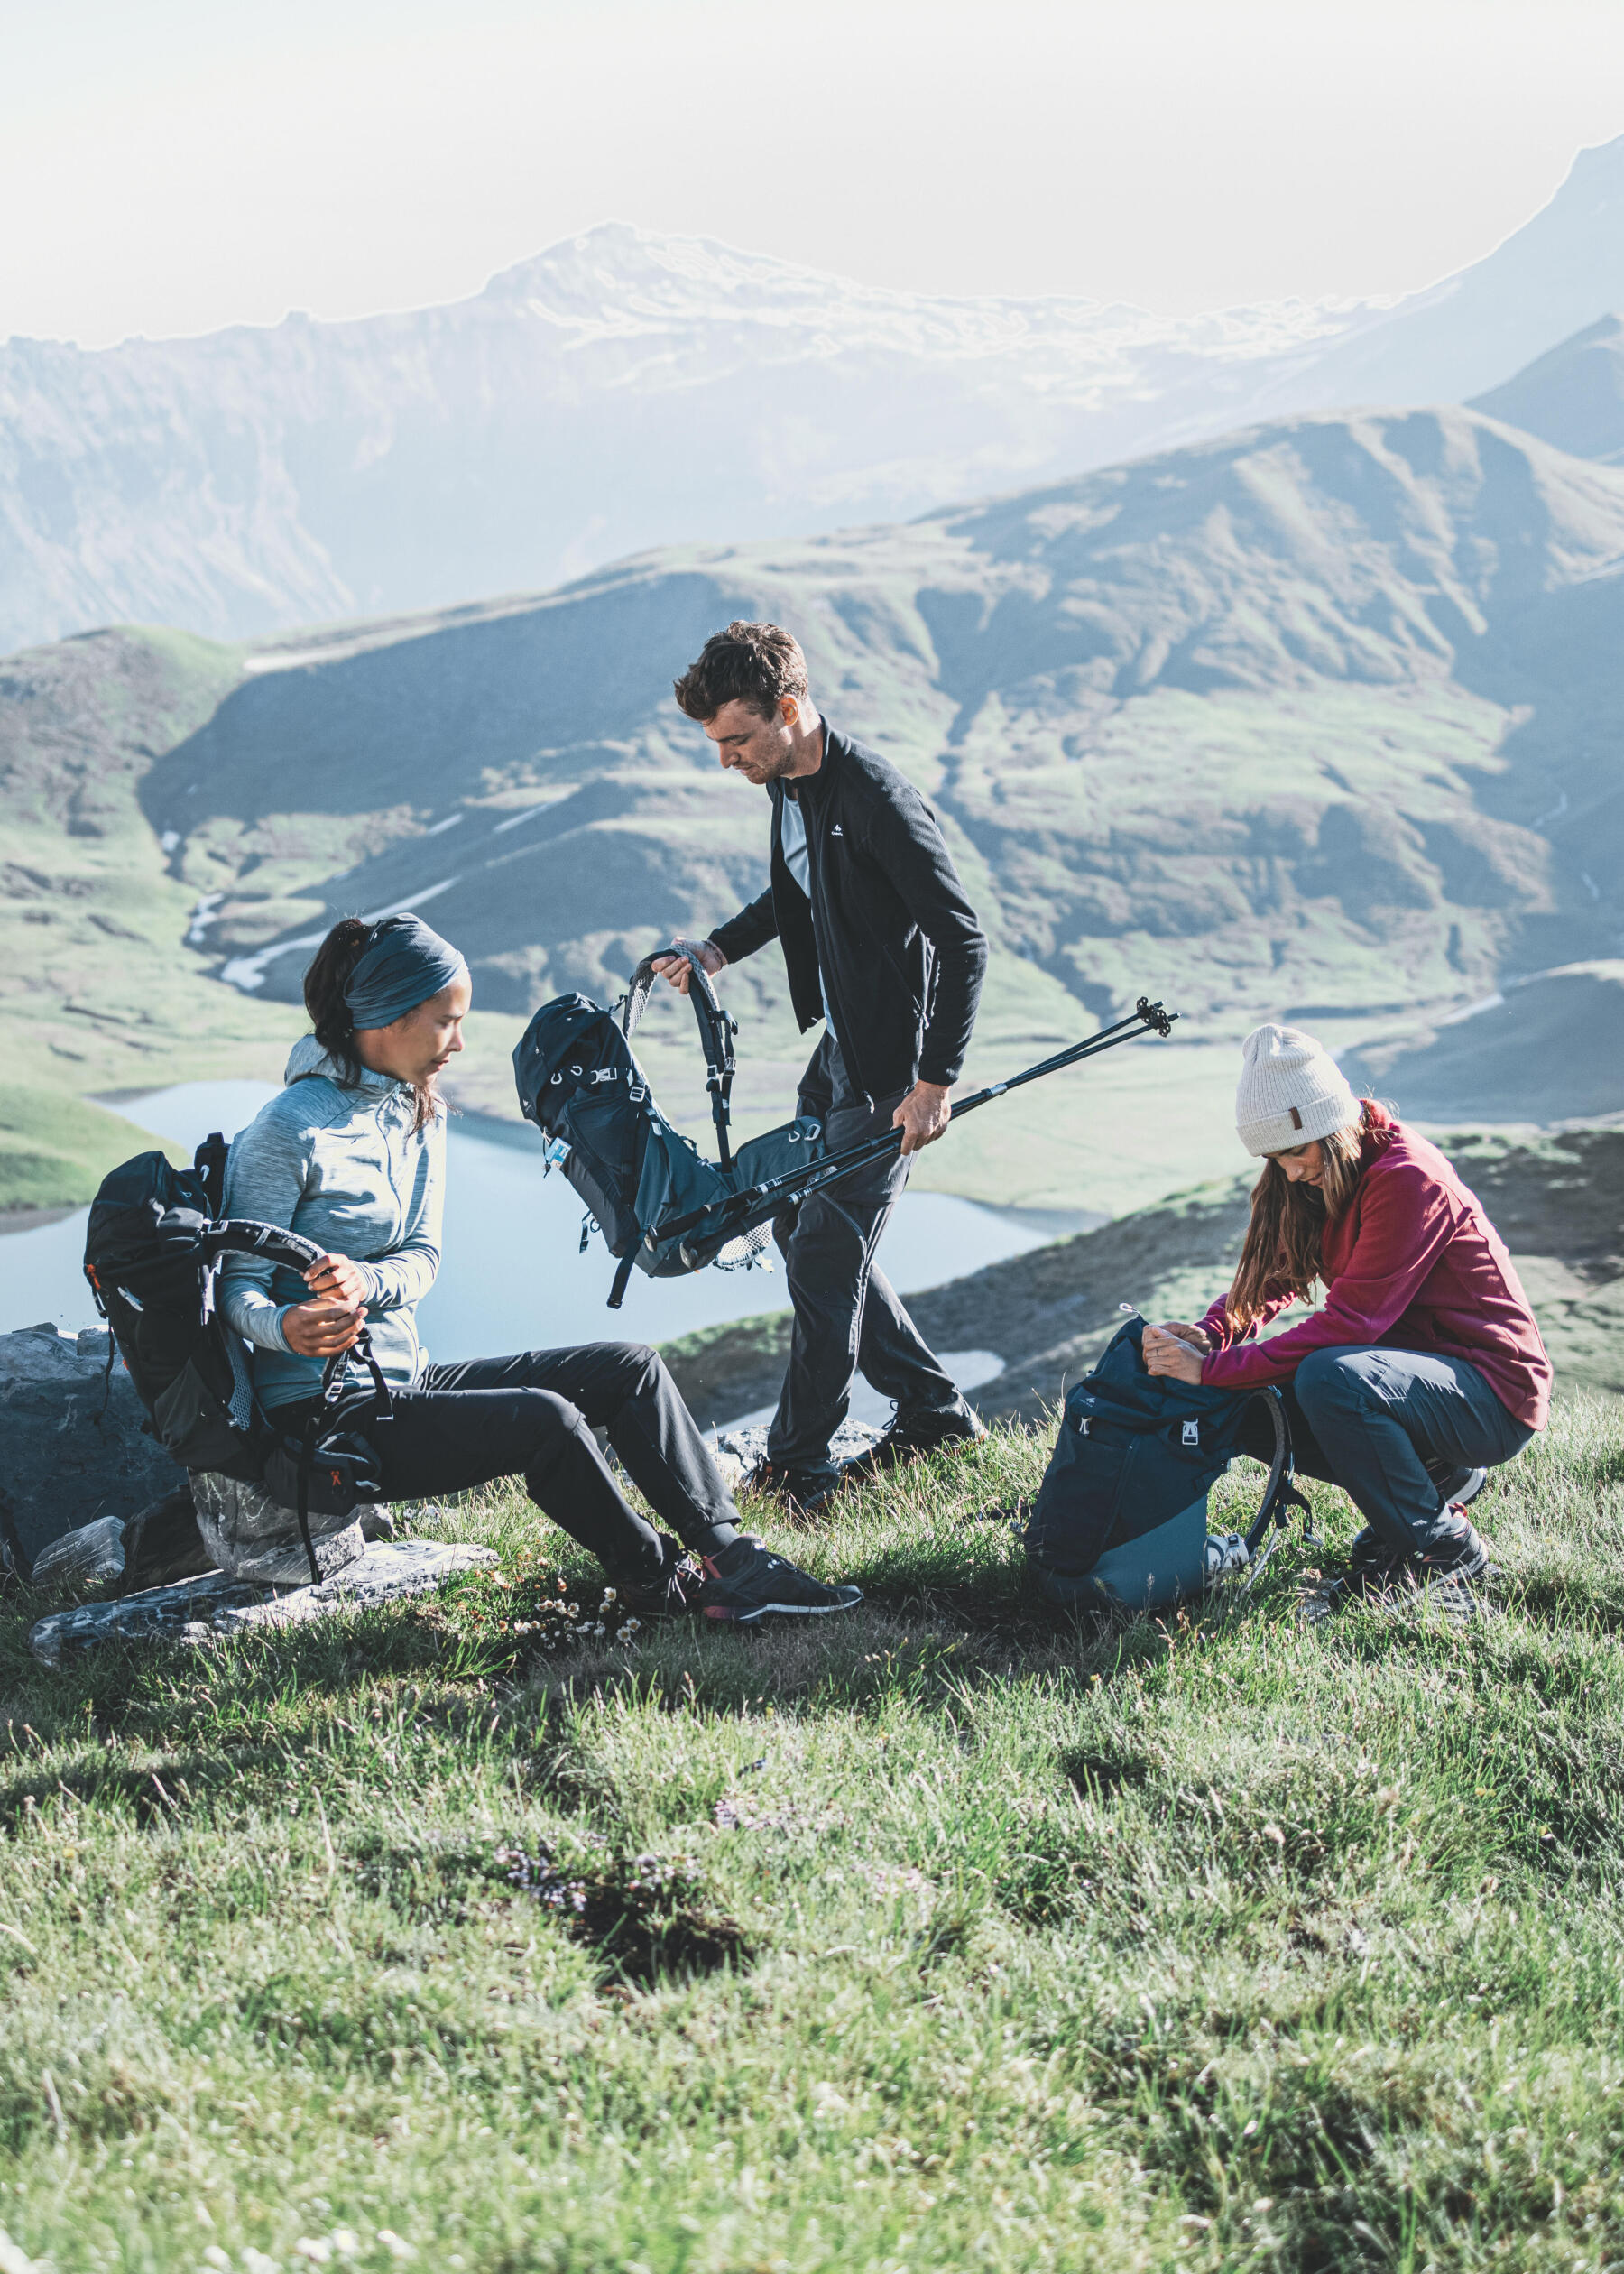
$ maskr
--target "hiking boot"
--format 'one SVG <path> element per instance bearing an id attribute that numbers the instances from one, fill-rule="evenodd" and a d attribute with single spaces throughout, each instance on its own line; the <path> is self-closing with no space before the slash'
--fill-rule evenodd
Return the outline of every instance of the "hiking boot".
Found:
<path id="1" fill-rule="evenodd" d="M 775 1464 L 764 1457 L 742 1478 L 739 1489 L 767 1497 L 776 1502 L 787 1517 L 804 1519 L 820 1511 L 835 1493 L 842 1481 L 843 1470 L 832 1464 L 817 1468 L 799 1468 Z"/>
<path id="2" fill-rule="evenodd" d="M 844 1464 L 842 1474 L 855 1482 L 874 1478 L 926 1454 L 942 1451 L 956 1451 L 987 1437 L 987 1428 L 966 1406 L 955 1412 L 907 1415 L 899 1410 L 881 1436 L 868 1450 Z"/>
<path id="3" fill-rule="evenodd" d="M 1469 1589 L 1494 1572 L 1488 1545 L 1463 1515 L 1459 1517 L 1447 1534 L 1424 1551 L 1407 1559 L 1409 1576 L 1416 1586 L 1437 1581 Z"/>
<path id="4" fill-rule="evenodd" d="M 826 1585 L 766 1548 L 760 1538 L 743 1533 L 726 1548 L 704 1561 L 706 1581 L 701 1607 L 708 1619 L 736 1623 L 753 1623 L 768 1615 L 817 1616 L 855 1608 L 863 1598 L 855 1585 Z"/>
<path id="5" fill-rule="evenodd" d="M 1357 1535 L 1352 1546 L 1347 1568 L 1333 1576 L 1322 1590 L 1325 1610 L 1333 1611 L 1352 1601 L 1381 1596 L 1401 1581 L 1412 1558 L 1368 1526 Z"/>

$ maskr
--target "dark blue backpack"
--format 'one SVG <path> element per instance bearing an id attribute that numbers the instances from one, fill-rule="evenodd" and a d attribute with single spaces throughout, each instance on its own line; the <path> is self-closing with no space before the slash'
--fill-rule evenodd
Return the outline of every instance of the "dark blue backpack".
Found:
<path id="1" fill-rule="evenodd" d="M 1234 1391 L 1149 1375 L 1142 1357 L 1143 1318 L 1134 1317 L 1121 1328 L 1091 1372 L 1066 1393 L 1057 1438 L 1025 1535 L 1028 1555 L 1040 1590 L 1052 1600 L 1079 1608 L 1158 1608 L 1200 1593 L 1208 1581 L 1206 1497 L 1241 1447 L 1250 1409 L 1260 1400 L 1270 1418 L 1274 1451 L 1264 1502 L 1245 1539 L 1248 1556 L 1253 1554 L 1271 1519 L 1284 1526 L 1288 1506 L 1310 1513 L 1294 1485 L 1289 1432 L 1278 1391 Z"/>
<path id="2" fill-rule="evenodd" d="M 724 1269 L 749 1267 L 771 1238 L 770 1222 L 763 1221 L 743 1232 L 651 1243 L 650 1233 L 822 1156 L 822 1124 L 802 1116 L 731 1150 L 729 1123 L 735 1025 L 719 1004 L 706 974 L 695 964 L 689 994 L 704 1053 L 720 1159 L 712 1163 L 662 1114 L 630 1044 L 655 981 L 651 956 L 641 961 L 617 1013 L 578 994 L 556 998 L 536 1012 L 512 1055 L 521 1110 L 549 1142 L 549 1168 L 557 1164 L 586 1206 L 582 1250 L 595 1225 L 619 1262 L 608 1304 L 619 1308 L 633 1266 L 652 1276 L 682 1275 L 713 1262 Z M 658 954 L 685 953 L 693 943 L 678 941 Z"/>

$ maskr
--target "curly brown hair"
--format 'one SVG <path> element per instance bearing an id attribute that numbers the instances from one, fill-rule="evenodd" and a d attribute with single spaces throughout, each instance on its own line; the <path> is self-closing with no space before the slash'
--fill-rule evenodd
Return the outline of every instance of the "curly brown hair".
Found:
<path id="1" fill-rule="evenodd" d="M 805 656 L 796 638 L 785 629 L 770 623 L 736 620 L 706 640 L 698 658 L 673 685 L 677 702 L 686 716 L 698 723 L 709 723 L 729 701 L 741 700 L 764 718 L 773 716 L 785 695 L 805 698 L 810 686 Z"/>

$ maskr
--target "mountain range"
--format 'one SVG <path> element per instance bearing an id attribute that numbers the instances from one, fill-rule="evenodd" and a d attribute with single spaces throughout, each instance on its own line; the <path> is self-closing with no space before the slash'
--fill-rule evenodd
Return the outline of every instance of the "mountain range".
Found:
<path id="1" fill-rule="evenodd" d="M 1082 300 L 954 300 L 882 291 L 715 244 L 606 225 L 502 274 L 476 297 L 450 307 L 333 324 L 294 315 L 277 327 L 97 350 L 14 338 L 0 347 L 0 649 L 137 620 L 237 640 L 304 622 L 448 605 L 477 595 L 540 588 L 649 547 L 753 537 L 779 540 L 935 512 L 953 500 L 1056 480 L 1269 419 L 1350 404 L 1456 402 L 1502 387 L 1520 367 L 1624 303 L 1624 138 L 1582 154 L 1551 204 L 1484 260 L 1397 305 L 1296 302 L 1176 319 Z M 1577 450 L 1590 430 L 1571 418 L 1557 441 Z"/>
<path id="2" fill-rule="evenodd" d="M 733 913 L 764 876 L 767 809 L 674 707 L 670 685 L 709 631 L 736 614 L 775 616 L 798 631 L 826 715 L 892 757 L 934 801 L 994 945 L 976 1072 L 998 1075 L 1150 993 L 1185 1012 L 1175 1049 L 1127 1053 L 1087 1094 L 1045 1085 L 954 1148 L 955 1188 L 1051 1207 L 1117 1207 L 1171 1188 L 1223 1124 L 1237 1033 L 1271 1015 L 1312 1022 L 1403 1108 L 1438 1121 L 1557 1122 L 1624 1108 L 1624 467 L 1574 456 L 1478 411 L 1441 408 L 1289 418 L 920 520 L 786 541 L 665 550 L 537 596 L 226 646 L 180 633 L 104 633 L 20 654 L 0 670 L 0 784 L 8 862 L 0 909 L 0 1011 L 17 1093 L 40 1093 L 14 1150 L 17 1190 L 49 1193 L 63 1093 L 141 1088 L 197 1070 L 276 1071 L 309 948 L 338 912 L 420 907 L 466 950 L 493 1043 L 459 1068 L 465 1103 L 512 1114 L 503 1051 L 538 1001 L 573 987 L 609 1001 L 649 947 Z M 800 1054 L 775 956 L 728 975 L 729 1002 L 746 1017 L 749 1111 L 783 1112 Z M 1522 384 L 1532 420 L 1566 366 Z M 685 1082 L 696 1054 L 669 1044 Z"/>

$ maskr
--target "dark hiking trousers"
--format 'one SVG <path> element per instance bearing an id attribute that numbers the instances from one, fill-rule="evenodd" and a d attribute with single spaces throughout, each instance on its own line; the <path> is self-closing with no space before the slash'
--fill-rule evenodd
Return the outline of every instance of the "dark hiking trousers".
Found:
<path id="1" fill-rule="evenodd" d="M 907 1417 L 966 1411 L 955 1386 L 926 1345 L 874 1258 L 877 1244 L 908 1179 L 909 1163 L 899 1156 L 876 1161 L 781 1214 L 774 1222 L 774 1238 L 784 1255 L 794 1317 L 789 1362 L 767 1447 L 769 1461 L 789 1469 L 819 1471 L 828 1466 L 831 1438 L 846 1414 L 856 1372 Z M 830 1152 L 889 1130 L 902 1091 L 873 1103 L 852 1089 L 837 1043 L 826 1032 L 801 1080 L 798 1111 L 822 1121 Z"/>
<path id="2" fill-rule="evenodd" d="M 414 1500 L 462 1491 L 507 1475 L 521 1475 L 532 1502 L 598 1560 L 612 1579 L 652 1577 L 661 1568 L 662 1552 L 655 1530 L 627 1503 L 598 1448 L 593 1431 L 603 1428 L 626 1472 L 660 1517 L 686 1544 L 709 1551 L 713 1526 L 735 1522 L 735 1510 L 684 1401 L 657 1353 L 642 1345 L 605 1343 L 426 1367 L 410 1390 L 393 1393 L 392 1418 L 379 1426 L 369 1419 L 370 1396 L 361 1390 L 342 1400 L 334 1427 L 360 1428 L 378 1449 L 385 1499 Z M 283 1428 L 300 1428 L 310 1403 L 275 1408 L 272 1418 Z"/>
<path id="3" fill-rule="evenodd" d="M 1304 1474 L 1337 1484 L 1349 1493 L 1374 1532 L 1399 1553 L 1420 1553 L 1459 1535 L 1460 1521 L 1447 1515 L 1438 1482 L 1453 1471 L 1499 1465 L 1514 1457 L 1536 1432 L 1512 1417 L 1476 1368 L 1464 1360 L 1382 1347 L 1343 1347 L 1316 1351 L 1301 1363 L 1289 1384 L 1281 1385 L 1291 1429 L 1296 1467 Z M 1272 1433 L 1266 1417 L 1257 1409 L 1248 1419 L 1243 1449 L 1265 1463 L 1272 1457 Z"/>

